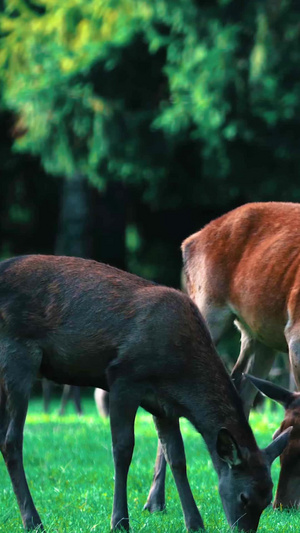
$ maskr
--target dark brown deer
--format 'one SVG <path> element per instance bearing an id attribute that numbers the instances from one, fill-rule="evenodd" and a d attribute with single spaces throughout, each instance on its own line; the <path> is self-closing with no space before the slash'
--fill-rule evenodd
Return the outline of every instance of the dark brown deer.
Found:
<path id="1" fill-rule="evenodd" d="M 182 247 L 187 283 L 187 291 L 202 313 L 215 343 L 223 336 L 234 320 L 241 332 L 241 350 L 232 374 L 235 379 L 244 403 L 246 415 L 249 413 L 256 391 L 250 380 L 240 379 L 242 372 L 248 372 L 260 378 L 266 377 L 269 373 L 277 351 L 288 352 L 290 364 L 298 389 L 300 385 L 300 204 L 270 202 L 246 204 L 211 222 L 207 226 L 184 241 Z M 282 460 L 281 474 L 274 506 L 300 504 L 300 403 L 297 394 L 285 405 L 287 409 L 282 429 L 289 425 L 294 427 L 291 440 Z M 286 495 L 282 479 L 289 479 L 288 484 L 294 487 L 294 493 L 291 497 L 291 489 Z M 293 472 L 298 471 L 297 484 L 290 478 L 292 471 L 287 465 L 293 459 Z"/>
<path id="2" fill-rule="evenodd" d="M 82 386 L 100 387 L 109 391 L 110 417 L 115 468 L 115 490 L 111 525 L 113 529 L 129 528 L 126 483 L 134 445 L 134 422 L 137 410 L 140 405 L 153 414 L 162 448 L 171 467 L 180 497 L 187 530 L 203 529 L 203 522 L 192 495 L 187 478 L 185 457 L 178 417 L 185 416 L 204 437 L 219 478 L 219 490 L 228 523 L 246 531 L 256 530 L 262 510 L 271 502 L 272 494 L 270 463 L 282 452 L 288 441 L 290 430 L 282 434 L 264 450 L 259 449 L 243 411 L 239 396 L 214 348 L 208 331 L 195 304 L 181 292 L 155 284 L 114 268 L 92 261 L 76 258 L 49 256 L 24 256 L 0 262 L 0 446 L 18 502 L 25 528 L 43 527 L 29 491 L 23 466 L 22 453 L 23 430 L 31 386 L 37 374 L 59 383 Z"/>

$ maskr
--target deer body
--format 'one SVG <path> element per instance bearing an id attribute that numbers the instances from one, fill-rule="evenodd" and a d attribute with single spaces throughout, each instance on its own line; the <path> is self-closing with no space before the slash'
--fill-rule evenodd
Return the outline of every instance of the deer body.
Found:
<path id="1" fill-rule="evenodd" d="M 240 355 L 233 373 L 244 371 L 248 365 L 257 366 L 261 378 L 268 374 L 273 362 L 276 350 L 289 352 L 296 381 L 299 387 L 300 381 L 300 348 L 298 344 L 300 309 L 298 302 L 300 298 L 300 261 L 299 257 L 300 243 L 300 204 L 272 202 L 246 204 L 213 221 L 200 231 L 185 240 L 182 247 L 187 279 L 188 293 L 195 302 L 206 320 L 213 339 L 217 343 L 234 320 L 241 331 L 242 345 Z"/>
<path id="2" fill-rule="evenodd" d="M 233 385 L 214 349 L 210 336 L 194 303 L 186 295 L 99 263 L 76 258 L 45 256 L 24 256 L 0 263 L 0 447 L 16 494 L 24 525 L 28 529 L 42 525 L 29 491 L 23 467 L 22 454 L 23 429 L 31 386 L 37 374 L 57 382 L 72 385 L 100 387 L 110 392 L 110 417 L 115 467 L 115 488 L 112 521 L 112 528 L 129 527 L 126 490 L 127 476 L 134 445 L 134 420 L 139 404 L 153 414 L 164 455 L 170 464 L 179 493 L 188 531 L 204 527 L 186 477 L 185 455 L 178 422 L 180 415 L 188 418 L 205 439 L 220 480 L 220 493 L 228 521 L 247 531 L 256 530 L 261 512 L 271 500 L 270 464 L 286 445 L 289 434 L 284 433 L 265 450 L 259 450 L 242 409 L 242 405 Z"/>
<path id="3" fill-rule="evenodd" d="M 201 230 L 187 238 L 182 245 L 188 293 L 201 311 L 216 344 L 225 333 L 234 320 L 241 332 L 241 347 L 240 354 L 232 373 L 233 378 L 239 378 L 244 371 L 261 378 L 268 376 L 277 351 L 287 352 L 298 389 L 300 385 L 300 204 L 292 203 L 268 202 L 246 204 L 214 220 Z M 288 447 L 285 451 L 280 481 L 275 506 L 300 504 L 300 476 L 298 480 L 298 489 L 293 491 L 292 501 L 284 497 L 281 482 L 285 477 L 290 455 Z M 245 409 L 248 416 L 256 391 L 250 380 L 242 377 L 238 385 Z M 297 416 L 292 417 L 286 414 L 288 425 L 294 425 L 293 440 L 293 450 L 295 446 L 295 434 L 300 431 L 299 421 L 300 409 Z M 300 440 L 298 439 L 299 470 L 300 472 Z M 294 473 L 297 468 L 294 462 Z"/>

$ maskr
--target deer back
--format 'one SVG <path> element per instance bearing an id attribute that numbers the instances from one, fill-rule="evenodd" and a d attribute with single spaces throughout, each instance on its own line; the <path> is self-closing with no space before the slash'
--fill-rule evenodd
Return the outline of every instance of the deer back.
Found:
<path id="1" fill-rule="evenodd" d="M 272 347 L 285 352 L 287 347 L 284 331 L 288 324 L 298 320 L 300 311 L 299 305 L 300 271 L 300 205 L 292 203 L 268 202 L 247 204 L 236 209 L 211 222 L 205 227 L 185 240 L 182 245 L 183 256 L 189 294 L 202 310 L 203 301 L 209 301 L 217 307 L 227 306 L 238 319 L 249 328 L 253 335 Z"/>

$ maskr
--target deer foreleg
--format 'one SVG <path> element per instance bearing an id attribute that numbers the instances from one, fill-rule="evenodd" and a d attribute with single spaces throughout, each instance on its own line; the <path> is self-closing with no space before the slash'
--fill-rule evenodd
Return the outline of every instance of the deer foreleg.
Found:
<path id="1" fill-rule="evenodd" d="M 241 334 L 241 347 L 239 356 L 231 375 L 242 400 L 246 417 L 248 418 L 252 406 L 257 393 L 257 390 L 251 382 L 251 381 L 242 375 L 245 372 L 260 378 L 264 378 L 268 376 L 274 361 L 276 353 L 276 351 L 267 347 L 256 340 L 250 337 L 240 324 L 237 324 Z"/>
<path id="2" fill-rule="evenodd" d="M 184 515 L 186 527 L 188 531 L 196 531 L 204 528 L 202 519 L 193 497 L 187 477 L 186 470 L 186 462 L 183 442 L 179 426 L 179 421 L 155 417 L 154 419 L 158 433 L 159 438 L 166 458 L 171 468 L 174 479 L 177 487 Z"/>

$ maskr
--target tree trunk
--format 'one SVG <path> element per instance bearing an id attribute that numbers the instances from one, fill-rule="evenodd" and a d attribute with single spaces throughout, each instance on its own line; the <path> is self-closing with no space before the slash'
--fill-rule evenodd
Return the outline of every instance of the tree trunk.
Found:
<path id="1" fill-rule="evenodd" d="M 55 254 L 79 257 L 88 257 L 90 248 L 89 233 L 89 212 L 88 187 L 87 180 L 79 173 L 74 175 L 72 179 L 65 178 L 62 191 L 61 207 L 59 225 L 55 248 Z M 80 398 L 80 388 L 75 386 L 65 385 L 63 391 L 60 414 L 64 414 L 66 405 L 71 398 L 74 402 L 76 412 L 81 416 L 82 410 Z M 44 409 L 46 413 L 49 409 L 52 386 L 50 382 L 43 380 Z"/>
<path id="2" fill-rule="evenodd" d="M 56 241 L 55 250 L 55 255 L 63 255 L 79 257 L 88 257 L 90 254 L 89 223 L 89 212 L 88 189 L 87 180 L 79 173 L 74 175 L 72 179 L 65 179 L 63 187 L 60 217 L 58 233 Z"/>
<path id="3" fill-rule="evenodd" d="M 127 196 L 125 188 L 122 183 L 112 181 L 108 183 L 105 191 L 100 193 L 95 189 L 91 189 L 91 221 L 90 230 L 92 242 L 91 244 L 92 256 L 96 260 L 101 261 L 122 269 L 126 269 L 126 251 L 125 236 L 127 212 Z"/>

